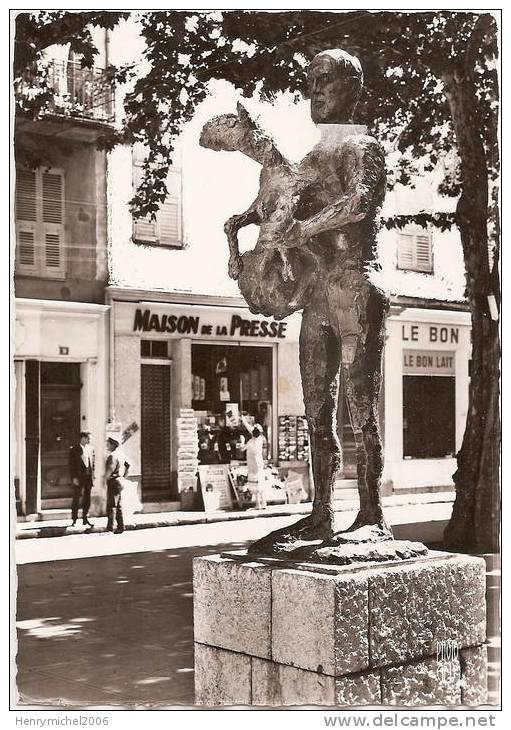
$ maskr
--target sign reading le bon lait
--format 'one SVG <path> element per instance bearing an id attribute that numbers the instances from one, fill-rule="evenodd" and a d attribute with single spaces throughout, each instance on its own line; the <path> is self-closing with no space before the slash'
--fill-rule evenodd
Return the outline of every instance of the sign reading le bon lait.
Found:
<path id="1" fill-rule="evenodd" d="M 202 339 L 213 339 L 269 341 L 293 341 L 298 339 L 301 318 L 295 314 L 283 321 L 277 321 L 257 315 L 252 315 L 248 309 L 236 309 L 224 307 L 201 307 L 181 305 L 144 305 L 125 302 L 115 302 L 116 334 L 137 334 L 148 337 L 160 335 L 173 338 L 184 337 Z"/>
<path id="2" fill-rule="evenodd" d="M 408 375 L 432 375 L 455 376 L 455 351 L 413 350 L 403 350 L 403 374 Z"/>

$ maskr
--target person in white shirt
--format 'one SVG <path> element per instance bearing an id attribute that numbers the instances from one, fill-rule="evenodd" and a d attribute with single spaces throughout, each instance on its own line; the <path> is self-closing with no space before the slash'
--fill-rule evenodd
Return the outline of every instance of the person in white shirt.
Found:
<path id="1" fill-rule="evenodd" d="M 109 454 L 106 460 L 105 473 L 105 479 L 107 486 L 107 531 L 122 533 L 124 530 L 124 523 L 122 493 L 124 488 L 123 482 L 121 478 L 127 476 L 130 466 L 120 448 L 120 444 L 116 439 L 109 437 L 107 440 L 107 450 Z M 117 528 L 114 531 L 114 513 L 117 524 Z"/>
<path id="2" fill-rule="evenodd" d="M 263 452 L 265 441 L 262 428 L 258 423 L 253 426 L 242 416 L 243 424 L 251 434 L 251 436 L 246 445 L 246 453 L 248 476 L 248 487 L 255 497 L 256 509 L 265 509 L 267 505 L 264 493 L 264 472 L 265 466 Z"/>

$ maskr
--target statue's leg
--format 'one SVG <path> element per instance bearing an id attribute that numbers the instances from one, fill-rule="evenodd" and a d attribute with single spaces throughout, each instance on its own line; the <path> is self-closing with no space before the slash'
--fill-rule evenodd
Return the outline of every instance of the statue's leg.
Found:
<path id="1" fill-rule="evenodd" d="M 366 525 L 376 526 L 388 531 L 383 515 L 381 499 L 381 479 L 383 468 L 383 454 L 378 422 L 378 401 L 382 379 L 381 370 L 387 302 L 381 292 L 371 286 L 367 291 L 361 293 L 357 300 L 360 316 L 360 331 L 347 349 L 352 353 L 352 357 L 343 358 L 342 368 L 345 391 L 356 445 L 358 486 L 360 502 L 359 513 L 350 531 Z"/>
<path id="2" fill-rule="evenodd" d="M 300 367 L 306 415 L 309 427 L 310 447 L 315 490 L 311 519 L 314 524 L 323 524 L 327 533 L 333 530 L 334 521 L 333 506 L 333 495 L 335 479 L 341 465 L 341 450 L 336 428 L 336 416 L 339 393 L 339 375 L 341 350 L 339 338 L 327 321 L 320 308 L 311 307 L 303 312 L 300 339 Z"/>
<path id="3" fill-rule="evenodd" d="M 335 477 L 341 464 L 341 452 L 335 424 L 339 387 L 340 341 L 328 323 L 326 309 L 317 297 L 315 303 L 303 312 L 300 336 L 300 366 L 306 414 L 309 426 L 310 446 L 315 489 L 312 513 L 289 527 L 276 530 L 250 546 L 249 553 L 270 554 L 290 552 L 298 546 L 330 539 L 335 531 L 333 507 L 333 492 Z"/>

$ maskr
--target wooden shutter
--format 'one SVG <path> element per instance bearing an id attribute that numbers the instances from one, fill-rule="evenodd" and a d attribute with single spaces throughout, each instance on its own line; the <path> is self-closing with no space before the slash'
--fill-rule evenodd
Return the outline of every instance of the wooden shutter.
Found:
<path id="1" fill-rule="evenodd" d="M 161 245 L 178 247 L 182 245 L 181 224 L 181 175 L 180 171 L 170 170 L 167 180 L 168 196 L 165 202 L 161 207 L 157 215 L 157 226 L 158 238 Z"/>
<path id="2" fill-rule="evenodd" d="M 63 233 L 64 211 L 63 176 L 61 172 L 52 170 L 48 172 L 42 172 L 42 226 L 43 268 L 45 275 L 59 277 L 64 275 L 64 256 L 63 245 L 64 237 Z"/>
<path id="3" fill-rule="evenodd" d="M 398 268 L 403 269 L 413 269 L 414 260 L 413 253 L 413 236 L 409 234 L 399 234 L 398 239 Z"/>
<path id="4" fill-rule="evenodd" d="M 133 218 L 133 239 L 138 242 L 171 247 L 182 247 L 181 196 L 181 171 L 171 169 L 167 179 L 168 196 L 156 215 L 156 219 L 152 220 L 149 216 L 142 218 Z M 143 153 L 137 145 L 133 150 L 133 185 L 135 194 L 142 180 L 143 170 Z"/>
<path id="5" fill-rule="evenodd" d="M 424 271 L 428 272 L 432 271 L 432 260 L 431 239 L 429 235 L 419 234 L 415 237 L 416 251 L 416 266 L 419 271 Z"/>
<path id="6" fill-rule="evenodd" d="M 433 272 L 432 253 L 432 243 L 430 233 L 400 233 L 398 237 L 397 254 L 397 265 L 399 269 L 410 270 L 422 272 Z"/>
<path id="7" fill-rule="evenodd" d="M 16 268 L 19 273 L 49 277 L 63 278 L 65 274 L 64 235 L 64 179 L 62 170 L 46 170 L 40 169 L 33 171 L 18 168 L 16 183 Z"/>
<path id="8" fill-rule="evenodd" d="M 27 229 L 24 224 L 20 222 L 17 226 L 17 264 L 20 269 L 30 269 L 35 271 L 36 267 L 36 254 L 35 231 L 30 229 Z"/>
<path id="9" fill-rule="evenodd" d="M 18 169 L 16 173 L 16 203 L 15 207 L 16 223 L 16 269 L 21 273 L 33 275 L 37 273 L 36 246 L 37 228 L 37 176 L 35 171 L 22 169 Z"/>
<path id="10" fill-rule="evenodd" d="M 157 238 L 156 233 L 156 222 L 152 220 L 149 216 L 138 218 L 133 218 L 133 239 L 138 242 L 151 243 L 155 243 Z M 140 145 L 135 145 L 132 150 L 133 170 L 133 193 L 136 194 L 143 177 L 143 153 Z"/>
<path id="11" fill-rule="evenodd" d="M 16 219 L 26 221 L 36 222 L 37 218 L 36 203 L 36 172 L 30 170 L 18 169 L 16 179 Z"/>
<path id="12" fill-rule="evenodd" d="M 61 173 L 49 172 L 42 172 L 42 212 L 43 222 L 52 224 L 61 225 L 63 221 L 63 183 Z"/>

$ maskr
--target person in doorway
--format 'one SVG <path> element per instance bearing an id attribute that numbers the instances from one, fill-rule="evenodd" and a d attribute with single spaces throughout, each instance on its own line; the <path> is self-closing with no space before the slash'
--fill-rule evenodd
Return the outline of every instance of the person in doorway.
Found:
<path id="1" fill-rule="evenodd" d="M 114 532 L 114 513 L 117 526 L 114 533 L 118 534 L 124 532 L 124 521 L 122 507 L 122 494 L 123 486 L 121 477 L 123 478 L 127 476 L 130 465 L 122 453 L 120 447 L 120 443 L 111 437 L 107 439 L 107 449 L 109 453 L 106 462 L 105 477 L 107 488 L 107 531 Z"/>
<path id="2" fill-rule="evenodd" d="M 69 452 L 69 464 L 71 480 L 74 487 L 74 491 L 72 503 L 72 526 L 75 526 L 78 519 L 80 501 L 82 498 L 82 515 L 83 525 L 89 527 L 93 527 L 93 525 L 88 519 L 88 513 L 90 506 L 91 498 L 91 494 L 94 478 L 95 457 L 93 448 L 90 442 L 90 433 L 83 430 L 80 434 L 79 443 L 72 446 Z"/>
<path id="3" fill-rule="evenodd" d="M 246 445 L 246 452 L 248 479 L 248 487 L 254 496 L 256 509 L 265 509 L 267 505 L 264 493 L 264 472 L 265 466 L 263 452 L 265 444 L 265 440 L 262 427 L 257 423 L 252 426 L 248 420 L 242 416 L 242 422 L 246 429 L 250 432 L 251 436 Z"/>

